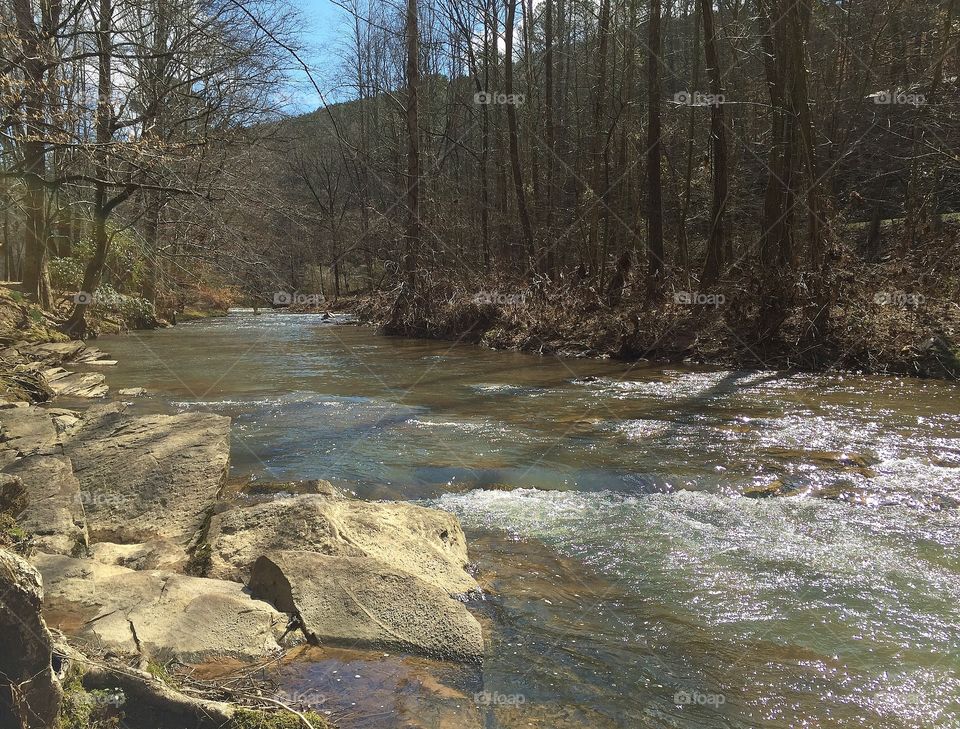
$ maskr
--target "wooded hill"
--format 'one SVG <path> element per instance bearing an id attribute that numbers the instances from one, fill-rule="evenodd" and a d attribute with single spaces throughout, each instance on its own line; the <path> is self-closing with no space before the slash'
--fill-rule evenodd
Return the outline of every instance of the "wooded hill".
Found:
<path id="1" fill-rule="evenodd" d="M 287 121 L 272 116 L 287 70 L 304 59 L 288 7 L 216 3 L 246 46 L 229 64 L 231 84 L 214 83 L 218 46 L 205 47 L 209 60 L 196 65 L 159 20 L 170 15 L 168 0 L 111 0 L 114 15 L 144 11 L 151 34 L 130 42 L 127 22 L 111 25 L 86 5 L 69 17 L 95 25 L 63 38 L 89 38 L 83 68 L 115 56 L 128 64 L 127 42 L 151 47 L 149 58 L 176 59 L 202 78 L 201 112 L 176 101 L 180 83 L 161 84 L 148 63 L 142 93 L 152 127 L 102 75 L 111 103 L 88 107 L 83 161 L 62 152 L 52 111 L 44 111 L 47 126 L 30 124 L 30 27 L 15 10 L 29 0 L 6 0 L 8 65 L 15 73 L 5 159 L 8 213 L 26 221 L 21 269 L 28 293 L 42 297 L 36 250 L 50 250 L 55 221 L 38 214 L 71 199 L 71 217 L 89 221 L 94 244 L 82 290 L 110 271 L 101 254 L 106 231 L 124 229 L 148 266 L 146 298 L 176 291 L 164 305 L 182 301 L 185 286 L 265 304 L 276 291 L 371 294 L 367 309 L 395 332 L 480 339 L 495 329 L 545 352 L 577 339 L 579 348 L 632 356 L 701 357 L 774 365 L 885 367 L 904 363 L 925 345 L 946 353 L 956 349 L 958 172 L 960 143 L 957 0 L 799 0 L 541 0 L 408 0 L 402 8 L 366 0 L 347 0 L 339 45 L 325 50 L 339 65 L 312 79 L 346 101 Z M 161 121 L 175 131 L 182 157 L 143 154 Z M 90 80 L 63 93 L 68 101 L 98 87 Z M 44 150 L 44 185 L 36 185 L 37 155 L 33 143 Z M 61 50 L 50 56 L 45 79 L 66 62 Z M 120 154 L 139 133 L 136 159 Z M 204 28 L 203 13 L 186 26 Z"/>

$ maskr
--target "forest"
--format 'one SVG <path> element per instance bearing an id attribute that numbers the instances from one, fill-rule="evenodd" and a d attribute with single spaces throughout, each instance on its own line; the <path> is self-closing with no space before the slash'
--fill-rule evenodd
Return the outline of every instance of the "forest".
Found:
<path id="1" fill-rule="evenodd" d="M 552 351 L 824 369 L 834 366 L 925 374 L 955 373 L 958 329 L 958 20 L 955 0 L 607 0 L 591 1 L 410 0 L 401 5 L 345 0 L 335 46 L 323 49 L 321 65 L 302 30 L 303 10 L 272 0 L 4 0 L 0 13 L 3 74 L 3 264 L 6 277 L 55 315 L 66 333 L 87 335 L 86 310 L 110 303 L 170 320 L 190 307 L 285 304 L 285 296 L 350 305 L 391 332 Z M 303 114 L 290 107 L 296 92 L 321 98 L 321 107 Z"/>

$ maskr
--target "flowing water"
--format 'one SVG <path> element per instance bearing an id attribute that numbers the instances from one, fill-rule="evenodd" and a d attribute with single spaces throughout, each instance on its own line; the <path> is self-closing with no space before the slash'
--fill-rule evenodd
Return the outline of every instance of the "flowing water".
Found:
<path id="1" fill-rule="evenodd" d="M 285 685 L 333 714 L 343 727 L 434 726 L 535 727 L 960 727 L 960 388 L 950 383 L 847 375 L 804 375 L 547 358 L 446 343 L 378 337 L 371 330 L 305 315 L 237 313 L 225 318 L 100 342 L 120 363 L 108 380 L 113 387 L 144 386 L 153 394 L 133 407 L 163 411 L 203 409 L 232 416 L 234 474 L 267 480 L 325 478 L 367 499 L 407 499 L 453 511 L 461 519 L 490 593 L 473 605 L 491 641 L 483 670 L 459 669 L 410 658 L 329 651 L 289 665 Z"/>

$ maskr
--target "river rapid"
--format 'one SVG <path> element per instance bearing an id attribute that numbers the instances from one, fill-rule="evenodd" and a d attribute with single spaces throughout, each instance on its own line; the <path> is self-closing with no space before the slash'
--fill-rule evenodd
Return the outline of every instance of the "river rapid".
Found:
<path id="1" fill-rule="evenodd" d="M 120 363 L 108 377 L 113 390 L 142 385 L 151 393 L 131 406 L 151 412 L 212 411 L 233 417 L 232 475 L 270 481 L 324 478 L 366 499 L 404 499 L 452 511 L 462 520 L 487 596 L 471 605 L 483 622 L 491 648 L 482 670 L 457 668 L 408 657 L 316 649 L 285 667 L 281 681 L 288 696 L 327 712 L 343 727 L 960 727 L 960 387 L 951 383 L 841 374 L 809 375 L 539 357 L 440 342 L 379 337 L 372 330 L 314 316 L 240 311 L 225 317 L 99 341 Z"/>

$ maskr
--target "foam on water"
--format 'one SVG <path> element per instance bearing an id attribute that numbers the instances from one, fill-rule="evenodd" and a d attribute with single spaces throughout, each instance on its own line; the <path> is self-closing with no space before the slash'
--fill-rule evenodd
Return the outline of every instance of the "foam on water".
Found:
<path id="1" fill-rule="evenodd" d="M 643 633 L 644 616 L 669 615 L 693 635 L 709 635 L 714 643 L 698 649 L 721 657 L 730 645 L 745 648 L 773 640 L 786 651 L 823 664 L 817 676 L 832 699 L 858 706 L 855 716 L 891 716 L 899 721 L 933 702 L 925 691 L 941 691 L 940 715 L 960 721 L 960 710 L 944 709 L 942 699 L 960 700 L 957 663 L 960 652 L 960 614 L 954 609 L 960 598 L 960 524 L 954 514 L 932 514 L 901 507 L 880 510 L 807 499 L 752 500 L 689 492 L 631 497 L 613 493 L 571 493 L 518 490 L 510 492 L 475 491 L 441 496 L 433 505 L 455 512 L 468 530 L 503 530 L 512 538 L 539 541 L 591 567 L 640 599 L 645 607 L 638 622 L 623 627 L 625 641 Z M 780 682 L 779 669 L 744 664 L 759 684 Z M 715 670 L 711 679 L 730 692 L 743 679 Z M 762 701 L 757 697 L 751 709 L 763 715 Z M 789 693 L 792 688 L 781 683 L 775 690 Z M 700 660 L 709 666 L 713 661 L 708 654 Z"/>

